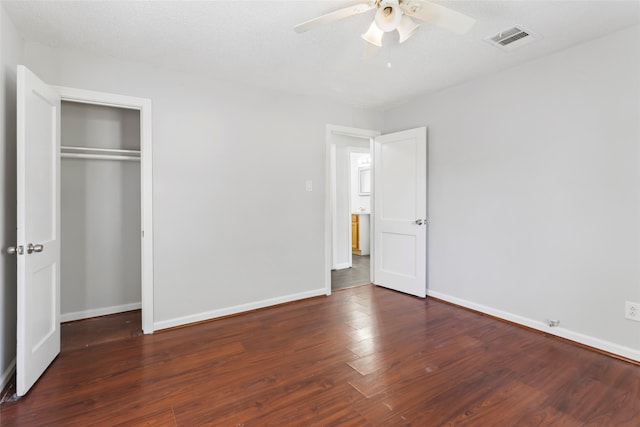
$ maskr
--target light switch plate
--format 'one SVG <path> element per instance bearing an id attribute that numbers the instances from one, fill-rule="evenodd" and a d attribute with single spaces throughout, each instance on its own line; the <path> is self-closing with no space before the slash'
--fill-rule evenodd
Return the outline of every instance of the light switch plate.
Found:
<path id="1" fill-rule="evenodd" d="M 306 180 L 305 183 L 305 189 L 308 193 L 309 192 L 313 191 L 313 187 L 312 180 Z"/>

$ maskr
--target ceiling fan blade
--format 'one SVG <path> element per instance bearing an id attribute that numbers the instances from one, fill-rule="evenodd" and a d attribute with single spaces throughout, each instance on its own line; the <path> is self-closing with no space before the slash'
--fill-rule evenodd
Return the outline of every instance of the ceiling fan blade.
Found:
<path id="1" fill-rule="evenodd" d="M 313 19 L 297 25 L 293 29 L 299 33 L 305 32 L 320 26 L 324 25 L 359 14 L 366 12 L 374 8 L 374 4 L 368 3 L 359 4 L 340 9 Z"/>
<path id="2" fill-rule="evenodd" d="M 475 19 L 461 13 L 440 5 L 428 1 L 418 0 L 411 0 L 405 3 L 400 3 L 406 15 L 413 17 L 448 30 L 458 34 L 463 34 L 469 31 L 475 22 Z"/>

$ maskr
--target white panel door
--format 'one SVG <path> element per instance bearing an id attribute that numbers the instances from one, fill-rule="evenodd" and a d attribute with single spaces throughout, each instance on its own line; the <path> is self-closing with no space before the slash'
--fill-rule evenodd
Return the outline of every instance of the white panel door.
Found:
<path id="1" fill-rule="evenodd" d="M 421 297 L 426 297 L 427 201 L 427 154 L 426 127 L 375 137 L 374 160 L 374 283 L 392 289 Z"/>
<path id="2" fill-rule="evenodd" d="M 18 66 L 17 93 L 17 260 L 17 336 L 16 391 L 19 396 L 25 395 L 60 351 L 59 288 L 59 149 L 60 97 L 54 90 L 40 80 L 24 66 Z"/>

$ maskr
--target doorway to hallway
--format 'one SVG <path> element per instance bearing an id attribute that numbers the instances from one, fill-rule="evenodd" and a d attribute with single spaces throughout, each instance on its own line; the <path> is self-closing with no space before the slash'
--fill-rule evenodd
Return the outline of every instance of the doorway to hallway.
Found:
<path id="1" fill-rule="evenodd" d="M 370 255 L 354 255 L 352 257 L 352 267 L 345 269 L 331 271 L 331 284 L 332 290 L 341 289 L 371 283 L 370 274 Z"/>

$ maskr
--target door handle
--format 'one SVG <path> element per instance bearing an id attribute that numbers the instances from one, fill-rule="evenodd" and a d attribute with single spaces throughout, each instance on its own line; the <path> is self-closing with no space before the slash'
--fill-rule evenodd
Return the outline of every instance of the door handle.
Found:
<path id="1" fill-rule="evenodd" d="M 11 246 L 7 248 L 6 253 L 10 255 L 15 255 L 13 254 L 21 255 L 24 253 L 24 249 L 22 245 L 18 245 L 20 246 Z"/>
<path id="2" fill-rule="evenodd" d="M 421 219 L 417 219 L 416 221 L 415 219 L 415 224 L 419 225 L 423 225 L 424 221 Z"/>
<path id="3" fill-rule="evenodd" d="M 27 246 L 27 253 L 30 254 L 34 252 L 39 253 L 37 252 L 42 252 L 44 247 L 42 244 L 38 244 L 34 245 L 31 243 L 30 242 Z"/>

